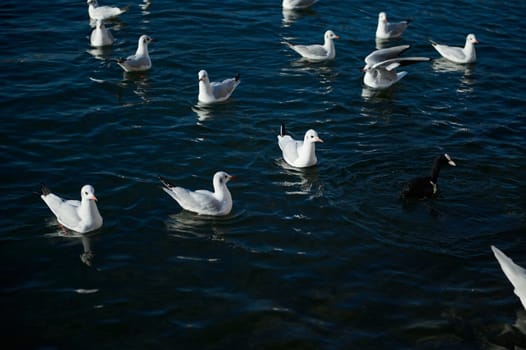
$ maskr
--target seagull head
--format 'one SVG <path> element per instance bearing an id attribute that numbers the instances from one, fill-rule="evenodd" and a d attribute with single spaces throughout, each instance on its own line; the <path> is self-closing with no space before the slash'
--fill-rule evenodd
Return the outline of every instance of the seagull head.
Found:
<path id="1" fill-rule="evenodd" d="M 332 30 L 327 30 L 324 35 L 324 39 L 327 41 L 328 40 L 337 39 L 341 38 L 339 36 L 335 34 Z"/>
<path id="2" fill-rule="evenodd" d="M 96 5 L 98 5 L 97 0 L 87 0 L 87 4 L 90 5 L 98 6 Z"/>
<path id="3" fill-rule="evenodd" d="M 304 142 L 307 143 L 323 142 L 323 140 L 319 137 L 317 132 L 315 130 L 311 129 L 305 133 Z"/>
<path id="4" fill-rule="evenodd" d="M 95 200 L 96 202 L 97 198 L 95 196 L 95 191 L 92 185 L 84 185 L 81 189 L 81 197 L 82 199 Z"/>
<path id="5" fill-rule="evenodd" d="M 380 12 L 378 16 L 379 23 L 380 22 L 387 22 L 387 16 L 385 12 Z"/>
<path id="6" fill-rule="evenodd" d="M 476 37 L 475 34 L 468 34 L 467 39 L 467 41 L 472 43 L 474 44 L 478 44 L 479 42 Z"/>
<path id="7" fill-rule="evenodd" d="M 201 81 L 205 82 L 209 82 L 209 80 L 207 72 L 204 70 L 200 70 L 198 74 L 198 80 Z"/>
<path id="8" fill-rule="evenodd" d="M 219 171 L 214 174 L 213 183 L 214 183 L 214 187 L 218 186 L 222 186 L 227 185 L 225 184 L 236 177 L 230 175 L 227 173 L 223 171 Z"/>
<path id="9" fill-rule="evenodd" d="M 146 45 L 153 41 L 153 39 L 147 35 L 141 35 L 139 39 L 139 42 L 145 45 Z"/>

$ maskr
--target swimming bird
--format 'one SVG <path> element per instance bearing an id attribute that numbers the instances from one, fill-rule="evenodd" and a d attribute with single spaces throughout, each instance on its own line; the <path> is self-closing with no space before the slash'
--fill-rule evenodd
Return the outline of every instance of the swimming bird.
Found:
<path id="1" fill-rule="evenodd" d="M 148 50 L 148 45 L 153 39 L 146 35 L 141 35 L 138 41 L 138 47 L 136 53 L 127 57 L 126 59 L 118 59 L 117 64 L 123 68 L 127 72 L 141 71 L 145 71 L 150 69 L 152 65 Z"/>
<path id="2" fill-rule="evenodd" d="M 513 260 L 507 256 L 501 251 L 499 249 L 492 245 L 491 248 L 495 256 L 498 261 L 501 268 L 508 279 L 514 287 L 514 292 L 519 298 L 524 308 L 526 309 L 526 270 L 520 266 L 513 262 Z"/>
<path id="3" fill-rule="evenodd" d="M 324 35 L 324 44 L 322 45 L 317 44 L 309 45 L 295 45 L 288 42 L 284 43 L 307 60 L 315 62 L 322 61 L 331 60 L 335 58 L 336 51 L 335 50 L 334 39 L 339 39 L 340 37 L 330 30 L 327 30 Z"/>
<path id="4" fill-rule="evenodd" d="M 405 199 L 408 198 L 422 199 L 432 197 L 437 193 L 438 187 L 437 183 L 439 174 L 442 166 L 447 164 L 451 166 L 456 166 L 455 162 L 451 158 L 448 154 L 444 154 L 439 156 L 434 160 L 431 173 L 431 176 L 418 177 L 413 179 L 405 185 L 400 196 Z"/>
<path id="5" fill-rule="evenodd" d="M 286 10 L 304 9 L 309 7 L 315 4 L 318 0 L 283 0 L 282 3 L 282 8 Z"/>
<path id="6" fill-rule="evenodd" d="M 294 167 L 301 168 L 310 167 L 316 165 L 317 159 L 315 152 L 315 142 L 323 142 L 323 141 L 315 130 L 311 129 L 306 132 L 303 141 L 296 140 L 286 133 L 285 124 L 281 123 L 280 132 L 278 136 L 278 144 L 282 152 L 283 159 L 290 165 Z"/>
<path id="7" fill-rule="evenodd" d="M 41 190 L 41 197 L 56 217 L 59 223 L 71 230 L 81 233 L 86 233 L 100 228 L 103 224 L 103 220 L 98 210 L 96 203 L 95 190 L 91 185 L 84 185 L 81 189 L 81 201 L 75 200 L 66 200 L 52 193 L 46 185 L 42 183 Z"/>
<path id="8" fill-rule="evenodd" d="M 211 104 L 216 103 L 223 102 L 230 98 L 231 95 L 240 83 L 240 75 L 238 74 L 232 78 L 226 79 L 220 82 L 210 82 L 208 74 L 204 69 L 198 72 L 199 88 L 198 101 L 205 104 Z"/>
<path id="9" fill-rule="evenodd" d="M 375 89 L 385 89 L 390 87 L 404 77 L 407 73 L 406 71 L 398 72 L 397 73 L 396 68 L 420 62 L 430 61 L 432 59 L 425 57 L 398 57 L 404 52 L 410 48 L 410 45 L 402 45 L 394 47 L 376 50 L 369 54 L 365 59 L 366 65 L 361 69 L 365 74 L 363 80 L 364 84 Z"/>
<path id="10" fill-rule="evenodd" d="M 386 12 L 380 12 L 378 16 L 378 22 L 376 32 L 376 38 L 381 39 L 388 39 L 399 38 L 408 26 L 409 22 L 408 20 L 399 22 L 388 22 Z"/>
<path id="11" fill-rule="evenodd" d="M 101 47 L 113 45 L 114 39 L 109 29 L 106 28 L 102 20 L 98 19 L 95 27 L 92 31 L 90 37 L 90 43 L 92 47 Z"/>
<path id="12" fill-rule="evenodd" d="M 104 20 L 113 18 L 118 16 L 127 11 L 129 7 L 127 6 L 119 8 L 120 7 L 103 6 L 99 6 L 97 0 L 87 0 L 88 8 L 89 15 L 91 19 L 96 20 L 101 19 L 99 20 Z"/>
<path id="13" fill-rule="evenodd" d="M 199 190 L 193 191 L 180 187 L 175 186 L 163 177 L 159 176 L 159 179 L 163 185 L 162 189 L 174 199 L 185 210 L 196 213 L 200 215 L 219 216 L 227 215 L 231 212 L 233 204 L 231 194 L 226 184 L 234 177 L 223 171 L 217 171 L 213 178 L 214 193 L 207 190 Z"/>
<path id="14" fill-rule="evenodd" d="M 474 34 L 468 34 L 466 38 L 465 47 L 457 47 L 440 44 L 433 41 L 431 41 L 432 46 L 438 51 L 441 56 L 453 62 L 463 64 L 476 63 L 476 53 L 474 44 L 480 43 L 479 42 Z"/>

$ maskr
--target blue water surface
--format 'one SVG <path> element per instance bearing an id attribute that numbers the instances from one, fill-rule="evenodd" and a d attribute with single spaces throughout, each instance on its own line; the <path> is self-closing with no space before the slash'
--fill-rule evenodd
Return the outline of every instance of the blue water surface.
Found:
<path id="1" fill-rule="evenodd" d="M 108 24 L 117 40 L 113 47 L 100 51 L 90 48 L 87 6 L 84 1 L 4 1 L 0 9 L 3 27 L 1 115 L 0 250 L 2 341 L 13 349 L 505 349 L 526 348 L 525 312 L 489 248 L 493 244 L 526 268 L 526 184 L 526 60 L 523 31 L 526 2 L 472 1 L 320 1 L 309 10 L 283 13 L 280 1 L 128 1 L 129 11 Z M 159 174 L 184 187 L 211 189 L 212 175 L 221 169 L 237 177 L 229 184 L 235 204 L 231 214 L 223 218 L 200 217 L 184 211 L 160 189 Z M 63 232 L 38 193 L 42 181 L 64 198 L 78 198 L 81 185 L 88 183 L 95 187 L 104 228 L 84 236 Z M 431 62 L 403 67 L 409 74 L 395 86 L 379 93 L 362 85 L 363 58 L 380 45 L 391 46 L 410 43 L 406 55 L 433 57 Z M 314 127 L 325 142 L 317 145 L 318 166 L 297 171 L 283 164 L 276 137 L 282 121 L 297 139 Z M 441 170 L 439 195 L 434 200 L 403 202 L 397 197 L 406 180 L 429 173 L 434 157 L 447 152 L 458 165 Z M 241 83 L 229 102 L 206 109 L 197 105 L 198 71 L 205 68 L 213 81 L 241 74 Z M 282 42 L 321 43 L 327 28 L 339 35 L 334 62 L 313 64 L 304 62 Z M 468 33 L 476 33 L 478 62 L 470 66 L 455 65 L 439 57 L 428 40 L 462 46 Z M 154 67 L 147 73 L 125 74 L 111 59 L 134 54 L 141 33 L 155 38 L 149 49 Z M 384 43 L 374 42 L 377 14 L 384 10 L 392 20 L 413 19 L 402 39 Z M 118 3 L 101 0 L 101 6 Z"/>

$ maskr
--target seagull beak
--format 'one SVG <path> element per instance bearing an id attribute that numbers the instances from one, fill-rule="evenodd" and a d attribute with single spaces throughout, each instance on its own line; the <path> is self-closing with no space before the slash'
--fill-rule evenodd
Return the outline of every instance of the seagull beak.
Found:
<path id="1" fill-rule="evenodd" d="M 335 35 L 334 39 L 340 39 L 340 36 L 336 35 Z"/>
<path id="2" fill-rule="evenodd" d="M 453 160 L 449 160 L 448 163 L 448 164 L 452 166 L 456 166 L 456 164 Z"/>
<path id="3" fill-rule="evenodd" d="M 88 197 L 88 199 L 92 200 L 97 201 L 97 199 L 95 195 L 91 195 L 93 196 Z"/>
<path id="4" fill-rule="evenodd" d="M 317 137 L 315 138 L 314 139 L 315 142 L 319 142 L 323 143 L 324 142 L 321 138 Z"/>
<path id="5" fill-rule="evenodd" d="M 237 177 L 235 176 L 231 176 L 230 175 L 229 180 L 236 180 Z"/>

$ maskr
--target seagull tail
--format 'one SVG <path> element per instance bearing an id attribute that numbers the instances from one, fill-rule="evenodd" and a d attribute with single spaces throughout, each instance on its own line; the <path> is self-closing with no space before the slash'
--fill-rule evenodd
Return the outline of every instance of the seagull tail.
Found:
<path id="1" fill-rule="evenodd" d="M 163 186 L 169 189 L 173 187 L 175 187 L 175 185 L 173 184 L 165 178 L 159 175 L 158 178 Z"/>
<path id="2" fill-rule="evenodd" d="M 286 131 L 285 124 L 283 123 L 281 123 L 280 130 L 280 136 L 282 136 L 282 137 L 286 135 L 287 134 Z"/>
<path id="3" fill-rule="evenodd" d="M 129 10 L 129 5 L 127 5 L 125 6 L 120 8 L 121 12 L 123 13 Z"/>
<path id="4" fill-rule="evenodd" d="M 41 183 L 41 194 L 45 196 L 50 194 L 51 192 L 51 190 L 43 183 Z"/>
<path id="5" fill-rule="evenodd" d="M 431 39 L 428 39 L 432 46 L 435 46 L 439 44 Z"/>

